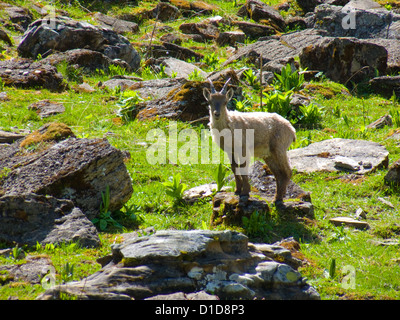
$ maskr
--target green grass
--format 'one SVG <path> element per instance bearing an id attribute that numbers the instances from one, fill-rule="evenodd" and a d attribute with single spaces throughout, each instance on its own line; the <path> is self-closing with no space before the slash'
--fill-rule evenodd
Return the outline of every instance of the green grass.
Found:
<path id="1" fill-rule="evenodd" d="M 383 180 L 386 170 L 380 169 L 359 179 L 351 180 L 341 178 L 345 173 L 318 173 L 306 174 L 294 173 L 293 180 L 305 190 L 310 191 L 315 210 L 315 220 L 298 219 L 279 214 L 273 207 L 269 215 L 256 218 L 235 229 L 249 234 L 251 241 L 264 241 L 269 243 L 292 236 L 301 243 L 301 251 L 310 263 L 301 268 L 301 272 L 318 291 L 323 299 L 399 299 L 400 271 L 400 254 L 397 246 L 377 246 L 374 242 L 386 239 L 400 240 L 400 224 L 398 191 L 384 184 Z M 117 117 L 119 93 L 99 88 L 93 93 L 76 93 L 73 89 L 60 93 L 53 93 L 46 90 L 23 90 L 5 87 L 10 101 L 0 102 L 0 129 L 12 131 L 17 128 L 35 130 L 48 122 L 56 121 L 68 124 L 78 137 L 93 138 L 107 138 L 112 145 L 132 154 L 126 165 L 132 179 L 134 192 L 127 204 L 140 219 L 139 229 L 152 227 L 157 230 L 173 228 L 183 230 L 208 228 L 212 209 L 208 198 L 193 205 L 177 204 L 166 193 L 164 183 L 178 173 L 189 188 L 213 181 L 217 164 L 185 164 L 169 162 L 161 165 L 149 165 L 146 156 L 148 131 L 161 128 L 167 135 L 171 122 L 160 119 L 144 121 L 122 121 Z M 305 147 L 311 143 L 333 138 L 365 139 L 381 143 L 390 151 L 390 164 L 400 158 L 400 153 L 397 140 L 387 138 L 397 127 L 370 130 L 364 129 L 367 125 L 390 111 L 399 109 L 399 103 L 370 94 L 367 87 L 360 87 L 350 95 L 344 86 L 322 79 L 301 92 L 313 96 L 313 102 L 323 108 L 323 116 L 317 128 L 298 128 L 297 133 L 298 138 L 291 148 Z M 64 266 L 67 262 L 74 266 L 73 280 L 79 280 L 101 269 L 96 259 L 109 253 L 111 244 L 121 241 L 121 234 L 135 230 L 135 226 L 127 225 L 123 229 L 113 228 L 100 233 L 102 245 L 99 249 L 87 249 L 64 245 L 53 249 L 37 248 L 23 248 L 28 254 L 48 256 L 54 265 L 57 281 L 61 281 Z M 91 1 L 68 1 L 57 1 L 56 6 L 69 12 L 72 18 L 92 21 L 89 14 L 81 6 L 93 11 L 100 10 L 104 13 L 114 14 L 129 13 L 138 9 L 108 3 L 91 5 Z M 15 297 L 22 299 L 35 299 L 44 289 L 39 285 L 1 281 L 8 275 L 0 275 L 0 299 Z M 337 216 L 352 216 L 359 207 L 366 212 L 370 229 L 365 231 L 333 226 L 328 220 Z M 45 99 L 64 104 L 66 111 L 62 114 L 43 119 L 27 108 L 31 103 Z M 228 56 L 226 48 L 218 48 L 212 43 L 203 44 L 190 42 L 183 44 L 207 55 L 214 53 L 219 60 L 209 59 L 209 63 L 219 67 Z M 227 17 L 234 15 L 239 8 L 233 6 L 234 2 L 209 0 L 222 9 L 215 13 Z M 107 74 L 83 74 L 83 80 L 96 88 L 96 84 L 109 78 Z M 347 278 L 346 265 L 355 269 L 355 289 L 346 288 L 342 285 Z M 152 32 L 152 20 L 140 24 L 141 30 L 138 35 L 127 35 L 135 44 L 145 32 Z M 188 128 L 193 129 L 199 135 L 204 126 L 177 122 L 178 131 Z M 259 103 L 259 94 L 248 86 L 245 91 L 251 104 Z M 333 278 L 327 278 L 324 271 L 328 269 L 333 258 L 336 262 L 336 272 Z M 31 2 L 19 0 L 6 2 L 29 7 Z M 14 264 L 14 260 L 0 256 L 0 264 Z M 177 30 L 182 20 L 164 23 Z M 387 207 L 379 201 L 380 197 L 392 203 L 394 208 Z M 16 56 L 15 48 L 6 48 L 8 57 Z M 154 7 L 154 2 L 140 2 L 143 7 Z M 184 21 L 200 21 L 204 17 L 193 17 Z M 243 67 L 246 63 L 241 61 L 232 66 Z M 69 83 L 71 87 L 77 84 L 72 78 Z M 153 78 L 158 76 L 150 73 L 145 78 Z M 14 30 L 6 30 L 13 35 L 18 35 Z M 274 5 L 281 1 L 268 1 Z M 51 1 L 40 1 L 45 5 Z M 210 66 L 202 66 L 206 71 Z"/>

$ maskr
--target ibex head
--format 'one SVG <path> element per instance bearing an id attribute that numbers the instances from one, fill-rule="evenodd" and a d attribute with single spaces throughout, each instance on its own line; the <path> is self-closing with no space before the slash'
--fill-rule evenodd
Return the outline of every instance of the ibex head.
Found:
<path id="1" fill-rule="evenodd" d="M 221 114 L 221 111 L 225 110 L 228 103 L 232 97 L 234 93 L 233 89 L 231 87 L 227 92 L 227 86 L 230 80 L 230 77 L 225 84 L 220 92 L 217 92 L 211 80 L 209 78 L 208 80 L 210 83 L 211 91 L 205 87 L 203 90 L 203 94 L 205 98 L 209 104 L 211 113 L 213 117 L 218 120 Z"/>

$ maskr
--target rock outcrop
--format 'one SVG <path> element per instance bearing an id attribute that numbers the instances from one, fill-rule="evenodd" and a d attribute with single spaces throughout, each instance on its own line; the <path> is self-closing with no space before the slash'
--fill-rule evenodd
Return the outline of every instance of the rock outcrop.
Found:
<path id="1" fill-rule="evenodd" d="M 187 81 L 181 86 L 172 90 L 164 97 L 139 103 L 132 112 L 131 118 L 136 118 L 139 120 L 151 119 L 156 117 L 160 117 L 173 120 L 190 121 L 195 121 L 207 117 L 204 122 L 207 122 L 209 113 L 207 101 L 204 99 L 203 92 L 203 87 L 209 87 L 209 82 L 193 81 Z M 241 88 L 237 88 L 236 86 L 232 86 L 235 91 L 234 98 L 239 99 L 242 93 Z M 215 85 L 217 90 L 221 89 L 224 83 L 225 82 L 217 82 Z M 232 101 L 228 104 L 228 108 L 231 107 Z"/>
<path id="2" fill-rule="evenodd" d="M 124 154 L 110 145 L 106 139 L 76 139 L 68 127 L 54 123 L 46 126 L 41 130 L 35 132 L 3 149 L 0 155 L 0 170 L 9 172 L 0 180 L 0 190 L 2 195 L 33 193 L 53 196 L 59 199 L 70 199 L 90 220 L 98 215 L 101 202 L 101 193 L 106 191 L 106 186 L 110 187 L 110 211 L 121 209 L 133 192 L 131 179 L 124 164 Z"/>
<path id="3" fill-rule="evenodd" d="M 80 209 L 75 207 L 72 201 L 68 200 L 61 200 L 48 196 L 27 193 L 18 195 L 14 194 L 0 197 L 0 241 L 4 243 L 34 246 L 38 243 L 44 245 L 48 243 L 56 244 L 76 242 L 83 247 L 97 247 L 101 244 L 97 231 L 95 227 L 82 212 Z"/>
<path id="4" fill-rule="evenodd" d="M 377 71 L 381 74 L 385 74 L 387 67 L 388 53 L 384 47 L 365 41 L 360 41 L 354 38 L 326 38 L 314 45 L 304 48 L 299 56 L 301 66 L 310 70 L 315 70 L 322 71 L 327 77 L 336 82 L 346 84 L 351 81 L 357 83 L 364 80 L 368 80 L 374 77 Z"/>
<path id="5" fill-rule="evenodd" d="M 132 71 L 131 67 L 126 61 L 118 59 L 112 59 L 100 52 L 87 49 L 72 49 L 64 52 L 60 52 L 54 53 L 48 56 L 42 60 L 42 63 L 47 63 L 56 66 L 64 62 L 71 66 L 75 68 L 82 68 L 86 72 L 93 72 L 99 70 L 109 71 L 109 67 L 113 65 L 118 66 L 124 69 L 128 72 Z"/>
<path id="6" fill-rule="evenodd" d="M 139 236 L 135 233 L 125 234 L 123 243 L 113 246 L 111 255 L 102 258 L 103 268 L 98 272 L 78 282 L 72 282 L 48 290 L 38 298 L 43 300 L 58 299 L 61 293 L 80 299 L 146 299 L 159 296 L 164 297 L 172 295 L 184 298 L 188 295 L 192 298 L 212 295 L 222 299 L 288 299 L 315 300 L 320 298 L 314 288 L 310 286 L 296 269 L 301 262 L 292 256 L 289 250 L 279 246 L 262 244 L 250 244 L 247 237 L 242 234 L 231 231 L 209 231 L 203 230 L 181 231 L 157 231 L 154 235 Z"/>
<path id="7" fill-rule="evenodd" d="M 63 77 L 54 66 L 40 61 L 36 62 L 30 59 L 12 59 L 8 60 L 0 61 L 0 77 L 5 86 L 12 86 L 23 89 L 44 88 L 54 91 L 62 91 L 66 88 Z"/>
<path id="8" fill-rule="evenodd" d="M 322 29 L 327 31 L 329 36 L 338 37 L 355 37 L 361 39 L 377 38 L 396 39 L 400 39 L 400 15 L 389 11 L 382 7 L 377 3 L 373 1 L 351 1 L 344 7 L 325 4 L 320 5 L 315 8 L 315 22 L 314 27 L 318 29 Z M 372 3 L 374 7 L 364 5 L 369 2 Z M 353 18 L 353 21 L 348 20 Z"/>
<path id="9" fill-rule="evenodd" d="M 111 59 L 120 59 L 125 61 L 131 66 L 132 70 L 137 70 L 140 66 L 140 56 L 127 39 L 120 35 L 109 29 L 101 28 L 96 27 L 86 22 L 77 21 L 64 17 L 58 17 L 50 20 L 37 20 L 30 25 L 17 49 L 20 56 L 30 58 L 36 59 L 39 54 L 44 57 L 55 51 L 59 51 L 63 52 L 74 49 L 83 48 L 88 48 L 91 50 L 100 52 Z"/>
<path id="10" fill-rule="evenodd" d="M 344 171 L 361 174 L 370 172 L 380 167 L 388 167 L 389 153 L 385 147 L 375 142 L 360 140 L 344 139 L 336 138 L 313 143 L 304 148 L 295 149 L 288 151 L 288 157 L 293 168 L 300 172 L 335 171 Z"/>

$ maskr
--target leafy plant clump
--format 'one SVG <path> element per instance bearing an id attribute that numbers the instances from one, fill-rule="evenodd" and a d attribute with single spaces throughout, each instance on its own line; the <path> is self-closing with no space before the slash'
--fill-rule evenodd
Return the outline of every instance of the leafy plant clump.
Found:
<path id="1" fill-rule="evenodd" d="M 221 162 L 217 167 L 214 173 L 214 177 L 216 181 L 217 185 L 217 192 L 221 191 L 227 180 L 226 181 L 226 176 L 229 171 L 227 167 L 225 167 Z"/>
<path id="2" fill-rule="evenodd" d="M 112 226 L 117 228 L 118 229 L 122 229 L 122 225 L 115 220 L 112 216 L 112 212 L 109 210 L 110 202 L 110 189 L 107 185 L 105 193 L 101 192 L 102 201 L 100 207 L 100 212 L 98 216 L 91 221 L 97 226 L 98 226 L 101 231 L 105 231 L 108 227 Z"/>
<path id="3" fill-rule="evenodd" d="M 187 185 L 181 182 L 181 175 L 179 174 L 175 174 L 174 176 L 170 178 L 170 180 L 163 183 L 164 187 L 165 187 L 165 191 L 168 196 L 172 197 L 174 201 L 174 205 L 179 205 L 183 203 L 183 198 L 184 192 L 187 188 Z"/>
<path id="4" fill-rule="evenodd" d="M 247 235 L 251 237 L 258 237 L 263 236 L 268 232 L 270 228 L 267 221 L 265 214 L 263 214 L 257 211 L 255 211 L 249 216 L 251 217 L 242 217 L 242 219 L 243 227 Z"/>
<path id="5" fill-rule="evenodd" d="M 288 64 L 281 69 L 281 74 L 275 73 L 274 87 L 278 90 L 282 92 L 295 91 L 299 91 L 302 87 L 305 81 L 304 79 L 304 75 L 298 71 L 295 67 L 290 64 Z"/>

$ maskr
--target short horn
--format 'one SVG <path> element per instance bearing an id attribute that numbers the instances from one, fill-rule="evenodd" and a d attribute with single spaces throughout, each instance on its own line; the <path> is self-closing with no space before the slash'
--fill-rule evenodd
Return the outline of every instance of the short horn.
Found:
<path id="1" fill-rule="evenodd" d="M 208 78 L 209 84 L 210 82 L 211 92 L 212 94 L 216 93 L 215 87 L 214 86 L 211 80 Z"/>
<path id="2" fill-rule="evenodd" d="M 227 89 L 227 86 L 231 79 L 232 78 L 229 78 L 224 85 L 221 91 L 220 92 L 221 94 L 225 94 Z"/>

